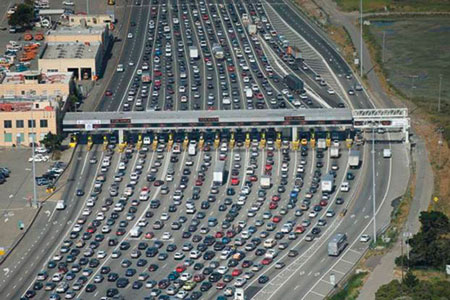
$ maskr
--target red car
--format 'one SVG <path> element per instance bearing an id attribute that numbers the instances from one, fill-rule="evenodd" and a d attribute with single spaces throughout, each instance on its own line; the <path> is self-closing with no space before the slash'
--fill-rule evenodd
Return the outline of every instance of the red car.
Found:
<path id="1" fill-rule="evenodd" d="M 269 207 L 269 209 L 276 209 L 278 206 L 279 205 L 275 202 L 270 202 Z"/>
<path id="2" fill-rule="evenodd" d="M 232 273 L 230 274 L 235 277 L 236 277 L 240 275 L 241 273 L 242 275 L 242 270 L 240 269 L 233 269 Z"/>
<path id="3" fill-rule="evenodd" d="M 148 239 L 152 239 L 154 237 L 154 233 L 152 232 L 149 232 L 145 233 L 145 238 Z"/>
<path id="4" fill-rule="evenodd" d="M 199 179 L 197 179 L 195 183 L 196 186 L 202 186 L 203 185 L 203 181 Z"/>
<path id="5" fill-rule="evenodd" d="M 116 235 L 119 236 L 123 236 L 126 232 L 127 231 L 123 228 L 119 228 L 118 230 L 117 228 Z"/>
<path id="6" fill-rule="evenodd" d="M 278 202 L 279 200 L 280 202 L 280 198 L 281 199 L 279 195 L 273 195 L 272 197 L 272 201 Z"/>
<path id="7" fill-rule="evenodd" d="M 279 223 L 282 219 L 282 217 L 280 216 L 274 216 L 272 220 L 274 223 Z"/>
<path id="8" fill-rule="evenodd" d="M 216 289 L 221 290 L 225 288 L 226 287 L 226 283 L 222 282 L 218 282 L 216 285 Z"/>
<path id="9" fill-rule="evenodd" d="M 185 271 L 186 270 L 186 266 L 185 266 L 181 264 L 177 266 L 175 270 L 177 273 L 181 273 Z"/>
<path id="10" fill-rule="evenodd" d="M 200 282 L 204 280 L 205 278 L 206 277 L 202 274 L 195 274 L 193 277 L 193 281 L 196 282 Z"/>
<path id="11" fill-rule="evenodd" d="M 92 226 L 90 226 L 87 228 L 87 232 L 90 233 L 94 233 L 96 230 L 96 228 Z"/>
<path id="12" fill-rule="evenodd" d="M 157 186 L 155 187 L 160 186 L 164 184 L 164 181 L 161 180 L 157 180 L 154 182 L 154 186 Z"/>
<path id="13" fill-rule="evenodd" d="M 215 238 L 222 238 L 224 235 L 224 233 L 220 231 L 218 231 L 217 233 L 216 231 Z"/>
<path id="14" fill-rule="evenodd" d="M 272 169 L 272 165 L 268 164 L 266 164 L 265 167 L 265 171 L 271 171 Z"/>
<path id="15" fill-rule="evenodd" d="M 112 91 L 108 90 L 105 91 L 105 96 L 112 96 L 113 95 Z"/>
<path id="16" fill-rule="evenodd" d="M 252 182 L 256 182 L 258 179 L 256 175 L 253 175 L 249 177 L 249 180 Z"/>
<path id="17" fill-rule="evenodd" d="M 262 265 L 268 265 L 274 260 L 271 258 L 265 257 L 267 258 L 264 258 L 261 262 Z"/>
<path id="18" fill-rule="evenodd" d="M 232 178 L 231 181 L 231 185 L 236 186 L 237 184 L 238 186 L 240 182 L 238 178 Z"/>
<path id="19" fill-rule="evenodd" d="M 226 235 L 229 239 L 230 238 L 234 237 L 236 233 L 234 231 L 230 230 L 229 229 L 226 233 Z"/>
<path id="20" fill-rule="evenodd" d="M 319 202 L 320 206 L 324 206 L 322 207 L 327 206 L 328 202 L 326 200 L 322 200 L 321 202 L 320 200 L 320 204 Z"/>
<path id="21" fill-rule="evenodd" d="M 306 229 L 302 226 L 300 225 L 296 227 L 294 231 L 296 233 L 300 233 L 300 234 L 304 232 L 305 230 Z"/>
<path id="22" fill-rule="evenodd" d="M 228 66 L 228 71 L 230 72 L 234 72 L 235 69 L 234 66 Z"/>

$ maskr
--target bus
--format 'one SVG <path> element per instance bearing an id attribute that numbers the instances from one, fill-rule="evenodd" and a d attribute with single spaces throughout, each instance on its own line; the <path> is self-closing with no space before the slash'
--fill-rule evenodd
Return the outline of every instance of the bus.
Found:
<path id="1" fill-rule="evenodd" d="M 348 244 L 346 234 L 342 233 L 338 233 L 333 236 L 333 238 L 329 241 L 328 246 L 328 255 L 331 256 L 339 256 L 340 254 Z"/>

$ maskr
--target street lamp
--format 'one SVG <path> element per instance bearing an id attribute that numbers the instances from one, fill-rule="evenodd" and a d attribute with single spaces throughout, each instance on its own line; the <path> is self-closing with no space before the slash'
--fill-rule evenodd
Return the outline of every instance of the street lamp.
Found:
<path id="1" fill-rule="evenodd" d="M 375 124 L 373 124 L 372 127 L 372 152 L 371 150 L 372 158 L 372 178 L 373 176 L 372 185 L 372 196 L 373 216 L 373 236 L 374 242 L 376 245 L 377 240 L 376 227 L 376 180 L 375 175 L 376 177 L 375 166 L 376 166 L 375 161 Z"/>

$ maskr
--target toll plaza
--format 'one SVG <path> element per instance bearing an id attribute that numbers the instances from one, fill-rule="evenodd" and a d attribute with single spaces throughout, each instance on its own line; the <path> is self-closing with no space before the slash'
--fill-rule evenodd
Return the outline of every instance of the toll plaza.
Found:
<path id="1" fill-rule="evenodd" d="M 361 110 L 339 109 L 321 109 L 314 109 L 240 110 L 214 111 L 158 111 L 136 112 L 71 112 L 66 114 L 63 121 L 63 129 L 65 133 L 71 134 L 71 145 L 78 143 L 87 144 L 89 149 L 95 144 L 103 144 L 105 149 L 109 143 L 118 143 L 124 147 L 129 143 L 135 144 L 139 147 L 164 141 L 172 145 L 173 141 L 183 143 L 183 147 L 187 147 L 189 140 L 199 141 L 200 145 L 206 141 L 215 144 L 225 140 L 232 146 L 237 143 L 247 143 L 253 140 L 258 140 L 263 148 L 267 139 L 278 141 L 284 140 L 292 142 L 294 149 L 309 142 L 314 146 L 315 140 L 322 138 L 328 141 L 335 140 L 346 140 L 350 143 L 358 138 L 358 133 L 364 130 L 377 130 L 400 131 L 404 133 L 403 141 L 409 142 L 409 134 L 410 122 L 407 109 L 369 109 Z"/>

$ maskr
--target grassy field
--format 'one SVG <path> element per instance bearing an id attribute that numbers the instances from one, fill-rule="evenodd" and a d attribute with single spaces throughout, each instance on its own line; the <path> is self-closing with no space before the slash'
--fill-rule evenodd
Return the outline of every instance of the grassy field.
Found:
<path id="1" fill-rule="evenodd" d="M 366 12 L 385 11 L 385 7 L 389 11 L 413 12 L 446 11 L 450 11 L 450 0 L 363 0 L 363 10 Z M 341 9 L 345 11 L 352 11 L 359 10 L 360 0 L 335 0 Z"/>
<path id="2" fill-rule="evenodd" d="M 431 114 L 432 118 L 442 126 L 445 130 L 444 136 L 450 141 L 450 17 L 435 17 L 426 17 L 379 19 L 371 20 L 371 25 L 366 27 L 366 37 L 377 49 L 376 59 L 379 64 L 383 60 L 382 47 L 384 34 L 384 63 L 381 63 L 386 79 L 394 90 L 417 105 L 425 111 Z M 437 114 L 440 76 L 442 76 L 441 95 L 441 113 Z"/>

